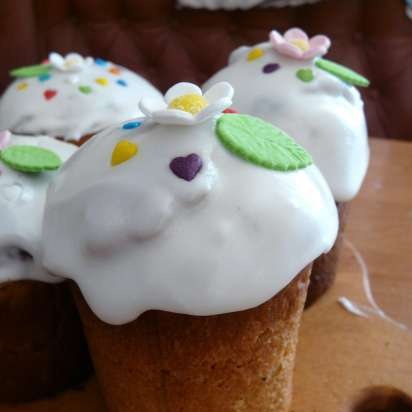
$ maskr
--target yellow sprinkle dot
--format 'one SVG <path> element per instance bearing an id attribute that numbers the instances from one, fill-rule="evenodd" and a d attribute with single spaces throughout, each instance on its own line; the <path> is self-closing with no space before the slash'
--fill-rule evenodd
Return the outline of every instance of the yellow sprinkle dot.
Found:
<path id="1" fill-rule="evenodd" d="M 263 50 L 261 48 L 257 47 L 255 48 L 254 48 L 248 53 L 247 58 L 248 61 L 252 61 L 260 58 L 265 54 Z"/>
<path id="2" fill-rule="evenodd" d="M 194 115 L 198 113 L 208 105 L 207 100 L 203 96 L 196 94 L 187 94 L 176 98 L 170 102 L 168 107 L 171 109 L 177 109 L 188 112 Z"/>
<path id="3" fill-rule="evenodd" d="M 127 161 L 133 157 L 138 154 L 138 148 L 137 144 L 127 140 L 122 140 L 117 143 L 112 153 L 111 164 L 112 166 L 116 166 L 122 163 Z"/>
<path id="4" fill-rule="evenodd" d="M 307 40 L 303 39 L 295 39 L 290 42 L 304 52 L 310 49 L 310 46 Z"/>
<path id="5" fill-rule="evenodd" d="M 96 78 L 95 82 L 103 86 L 107 86 L 109 82 L 107 78 L 101 77 L 97 78 Z"/>
<path id="6" fill-rule="evenodd" d="M 17 90 L 22 91 L 27 89 L 28 87 L 28 83 L 26 82 L 22 82 L 17 85 Z"/>

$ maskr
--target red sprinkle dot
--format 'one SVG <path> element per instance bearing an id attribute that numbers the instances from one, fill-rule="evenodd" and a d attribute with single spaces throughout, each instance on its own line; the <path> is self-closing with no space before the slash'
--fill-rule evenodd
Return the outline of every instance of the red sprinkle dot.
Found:
<path id="1" fill-rule="evenodd" d="M 48 89 L 44 91 L 44 96 L 46 100 L 50 100 L 56 96 L 57 94 L 57 90 L 52 89 Z"/>
<path id="2" fill-rule="evenodd" d="M 223 113 L 228 114 L 234 114 L 239 113 L 238 111 L 232 108 L 228 108 L 224 110 Z"/>

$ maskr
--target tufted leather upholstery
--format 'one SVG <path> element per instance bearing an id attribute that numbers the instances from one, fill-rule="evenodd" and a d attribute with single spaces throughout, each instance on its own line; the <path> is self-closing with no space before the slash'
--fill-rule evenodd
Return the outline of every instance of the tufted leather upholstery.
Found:
<path id="1" fill-rule="evenodd" d="M 405 17 L 403 0 L 325 0 L 314 5 L 295 8 L 271 9 L 257 9 L 248 11 L 212 12 L 185 9 L 177 10 L 172 0 L 0 0 L 0 49 L 2 54 L 0 72 L 1 91 L 11 81 L 7 73 L 12 68 L 43 60 L 51 49 L 63 53 L 73 51 L 107 58 L 137 71 L 146 77 L 164 91 L 175 82 L 184 80 L 201 83 L 225 64 L 230 51 L 239 45 L 256 43 L 266 39 L 270 29 L 274 28 L 283 31 L 292 26 L 300 26 L 312 34 L 323 33 L 332 37 L 333 45 L 328 56 L 366 75 L 372 82 L 371 87 L 363 92 L 371 135 L 393 138 L 412 139 L 409 127 L 412 123 L 412 22 Z"/>

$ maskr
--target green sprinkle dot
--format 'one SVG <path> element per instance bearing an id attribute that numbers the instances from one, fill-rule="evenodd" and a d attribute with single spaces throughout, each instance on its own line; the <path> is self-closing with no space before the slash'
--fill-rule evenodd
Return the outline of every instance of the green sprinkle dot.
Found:
<path id="1" fill-rule="evenodd" d="M 315 63 L 317 67 L 337 77 L 343 81 L 347 83 L 355 86 L 364 87 L 368 87 L 370 83 L 368 79 L 352 70 L 342 65 L 338 64 L 326 59 L 320 58 Z"/>
<path id="2" fill-rule="evenodd" d="M 79 86 L 79 91 L 84 94 L 88 94 L 92 93 L 92 88 L 89 86 Z"/>
<path id="3" fill-rule="evenodd" d="M 49 171 L 58 169 L 62 164 L 60 157 L 54 152 L 50 150 L 35 146 L 25 145 L 13 145 L 15 146 L 10 146 L 0 152 L 0 159 L 11 168 L 18 171 L 28 173 L 39 173 L 43 171 Z"/>
<path id="4" fill-rule="evenodd" d="M 36 65 L 23 67 L 11 70 L 9 74 L 13 77 L 20 78 L 26 78 L 33 77 L 48 75 L 51 68 L 51 65 L 45 64 L 39 64 L 41 65 Z"/>
<path id="5" fill-rule="evenodd" d="M 313 69 L 307 68 L 303 68 L 305 69 L 301 69 L 297 70 L 296 75 L 300 80 L 307 83 L 313 81 L 314 79 L 314 74 L 312 70 Z"/>
<path id="6" fill-rule="evenodd" d="M 312 159 L 308 153 L 283 131 L 260 119 L 249 115 L 233 114 L 221 115 L 217 122 L 216 129 L 216 133 L 219 139 L 228 150 L 242 159 L 259 166 L 278 171 L 290 171 L 304 168 L 313 163 Z"/>

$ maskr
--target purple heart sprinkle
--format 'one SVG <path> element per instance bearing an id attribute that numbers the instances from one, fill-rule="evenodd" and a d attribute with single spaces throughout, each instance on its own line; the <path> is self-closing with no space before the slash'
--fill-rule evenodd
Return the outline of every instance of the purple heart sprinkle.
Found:
<path id="1" fill-rule="evenodd" d="M 201 158 L 196 154 L 193 153 L 186 156 L 178 157 L 174 158 L 170 163 L 169 166 L 172 172 L 178 177 L 187 181 L 192 181 L 201 169 L 203 164 Z"/>
<path id="2" fill-rule="evenodd" d="M 279 69 L 280 67 L 281 66 L 277 63 L 268 63 L 270 64 L 266 64 L 262 69 L 263 73 L 268 74 L 273 72 Z"/>

